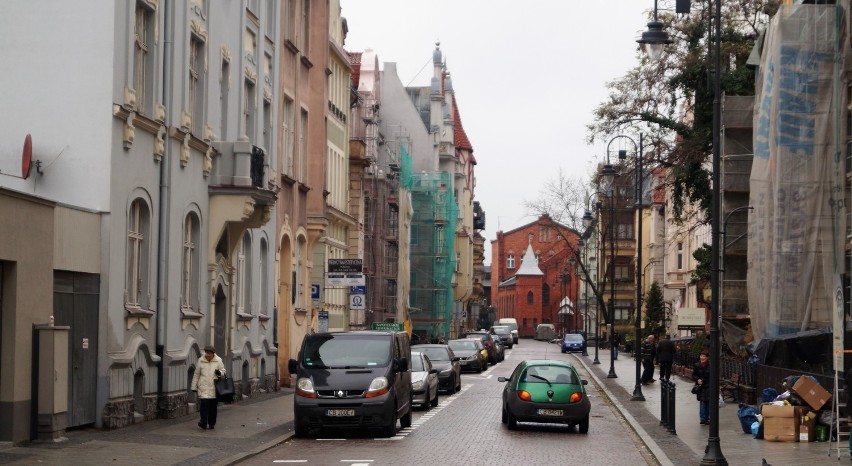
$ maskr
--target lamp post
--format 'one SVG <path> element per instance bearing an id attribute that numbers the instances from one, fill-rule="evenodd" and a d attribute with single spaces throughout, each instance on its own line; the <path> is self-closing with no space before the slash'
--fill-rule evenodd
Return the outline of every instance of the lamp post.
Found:
<path id="1" fill-rule="evenodd" d="M 617 136 L 611 140 L 610 145 L 615 139 L 622 138 L 629 140 L 634 145 L 634 171 L 635 183 L 634 190 L 636 207 L 638 214 L 636 253 L 636 310 L 634 318 L 634 340 L 635 370 L 636 380 L 631 401 L 645 401 L 641 386 L 641 359 L 640 355 L 641 329 L 642 283 L 641 269 L 642 259 L 642 202 L 643 150 L 644 136 L 640 133 L 638 146 L 633 139 L 628 136 L 622 135 Z M 619 160 L 624 161 L 627 157 L 627 150 L 619 149 Z"/>
<path id="2" fill-rule="evenodd" d="M 600 307 L 596 302 L 595 311 L 596 309 L 595 326 L 595 353 L 592 365 L 599 365 L 600 363 L 598 351 L 599 351 L 600 339 L 599 331 L 600 327 L 599 325 L 600 319 Z M 594 220 L 593 216 L 590 210 L 586 209 L 582 218 L 583 225 L 588 230 L 591 226 Z M 587 299 L 586 304 L 587 314 L 588 312 L 588 279 L 586 285 L 587 294 L 586 292 Z M 597 261 L 596 264 L 599 264 L 599 255 L 596 254 Z M 600 290 L 599 282 L 597 288 L 597 290 Z M 596 279 L 599 273 L 595 273 Z M 597 240 L 595 243 L 597 249 Z M 599 269 L 596 267 L 596 272 Z"/>
<path id="3" fill-rule="evenodd" d="M 610 277 L 609 281 L 610 299 L 608 304 L 610 329 L 609 335 L 610 343 L 610 366 L 607 378 L 617 378 L 614 366 L 614 361 L 616 356 L 615 349 L 615 340 L 614 336 L 615 328 L 615 297 L 614 293 L 615 271 L 615 259 L 614 255 L 615 247 L 615 208 L 614 201 L 615 189 L 613 185 L 616 176 L 616 172 L 610 161 L 608 143 L 607 152 L 607 163 L 603 168 L 601 174 L 602 181 L 604 185 L 605 190 L 608 194 L 610 217 L 610 247 L 609 268 Z"/>
<path id="4" fill-rule="evenodd" d="M 590 326 L 588 299 L 588 280 L 583 280 L 583 292 L 584 308 L 585 308 L 583 321 L 584 341 L 582 355 L 588 357 L 587 344 L 589 334 Z M 579 238 L 578 245 L 582 252 L 582 261 L 583 267 L 588 267 L 586 248 L 586 244 L 583 238 Z M 579 308 L 579 301 L 576 306 Z"/>
<path id="5" fill-rule="evenodd" d="M 716 401 L 719 397 L 720 357 L 719 323 L 720 273 L 719 261 L 720 257 L 720 216 L 721 198 L 720 181 L 721 162 L 720 149 L 721 109 L 720 54 L 721 32 L 720 24 L 721 16 L 721 0 L 715 0 L 714 26 L 709 32 L 713 32 L 713 70 L 711 74 L 713 91 L 712 126 L 712 162 L 711 253 L 711 308 L 710 331 L 710 380 L 708 398 L 711 400 L 709 404 L 709 424 L 708 443 L 705 449 L 705 455 L 701 461 L 701 465 L 727 465 L 728 463 L 722 452 L 719 434 L 719 407 Z M 648 29 L 637 42 L 647 46 L 646 49 L 661 48 L 671 42 L 657 19 L 657 1 L 655 0 L 654 13 L 654 21 L 648 24 Z M 676 12 L 681 13 L 689 13 L 690 0 L 679 0 Z"/>

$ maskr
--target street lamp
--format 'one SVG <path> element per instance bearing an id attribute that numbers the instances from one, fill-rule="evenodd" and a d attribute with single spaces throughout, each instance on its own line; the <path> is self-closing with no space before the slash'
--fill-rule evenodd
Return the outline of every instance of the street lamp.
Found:
<path id="1" fill-rule="evenodd" d="M 715 0 L 714 27 L 709 32 L 713 32 L 713 70 L 711 74 L 713 91 L 712 124 L 712 168 L 711 247 L 711 308 L 710 331 L 710 381 L 708 398 L 712 401 L 709 404 L 709 424 L 708 443 L 705 449 L 705 455 L 701 461 L 701 465 L 727 465 L 728 463 L 722 452 L 719 434 L 719 404 L 713 400 L 719 399 L 720 357 L 719 322 L 720 274 L 719 260 L 720 256 L 720 215 L 721 197 L 720 182 L 721 160 L 720 151 L 721 109 L 720 54 L 721 32 L 720 24 L 721 18 L 721 0 Z M 667 43 L 662 36 L 656 34 L 649 22 L 649 30 L 636 42 L 648 46 L 663 46 Z M 690 0 L 678 0 L 677 13 L 689 13 Z M 653 24 L 657 22 L 657 1 L 655 0 Z"/>
<path id="2" fill-rule="evenodd" d="M 604 189 L 608 194 L 610 217 L 610 252 L 609 269 L 610 275 L 609 286 L 610 290 L 609 311 L 610 333 L 609 331 L 610 345 L 610 369 L 607 378 L 617 378 L 614 366 L 614 361 L 616 356 L 615 349 L 615 340 L 614 336 L 615 328 L 614 288 L 615 276 L 615 260 L 614 256 L 615 244 L 615 210 L 614 199 L 615 189 L 613 185 L 616 174 L 615 168 L 611 165 L 609 155 L 609 143 L 607 149 L 607 163 L 603 168 L 601 174 L 601 179 Z"/>
<path id="3" fill-rule="evenodd" d="M 641 356 L 640 358 L 641 326 L 642 286 L 641 266 L 642 260 L 642 206 L 643 202 L 642 195 L 643 146 L 644 136 L 640 132 L 638 145 L 631 137 L 623 135 L 618 135 L 611 140 L 610 145 L 615 139 L 624 138 L 631 142 L 634 146 L 635 164 L 635 206 L 638 213 L 636 257 L 636 310 L 634 318 L 634 347 L 636 380 L 631 401 L 645 401 L 641 386 Z M 627 150 L 619 149 L 619 159 L 623 162 L 627 157 Z"/>
<path id="4" fill-rule="evenodd" d="M 600 316 L 600 308 L 596 302 L 595 310 L 596 308 L 595 329 L 595 355 L 592 365 L 600 365 L 599 355 L 598 353 L 600 342 L 599 328 Z M 587 231 L 590 228 L 594 220 L 593 216 L 590 210 L 586 209 L 582 218 L 583 225 Z M 588 313 L 588 281 L 587 279 L 586 288 L 586 308 Z M 595 257 L 599 259 L 597 253 Z M 600 290 L 599 285 L 596 289 Z M 595 277 L 598 277 L 597 272 Z M 599 265 L 599 262 L 595 263 Z M 598 269 L 596 266 L 596 272 Z M 597 241 L 596 243 L 595 242 L 597 248 Z"/>
<path id="5" fill-rule="evenodd" d="M 583 322 L 584 338 L 583 350 L 582 355 L 588 357 L 587 344 L 590 327 L 588 300 L 588 280 L 584 280 L 583 283 L 584 288 L 583 293 L 584 305 L 585 309 Z M 582 264 L 587 270 L 588 266 L 586 250 L 586 244 L 582 236 L 578 241 L 577 246 L 582 250 Z M 579 301 L 576 306 L 579 308 Z M 585 214 L 583 218 L 585 224 Z M 590 215 L 590 212 L 586 211 Z"/>

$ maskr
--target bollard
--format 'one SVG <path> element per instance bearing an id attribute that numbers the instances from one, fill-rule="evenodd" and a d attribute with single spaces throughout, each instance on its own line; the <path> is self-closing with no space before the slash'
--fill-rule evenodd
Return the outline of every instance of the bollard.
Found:
<path id="1" fill-rule="evenodd" d="M 675 399 L 676 393 L 675 389 L 676 387 L 674 382 L 669 381 L 667 385 L 669 393 L 668 398 L 667 396 L 669 405 L 667 411 L 669 421 L 667 426 L 670 433 L 674 435 L 678 435 L 677 434 L 675 426 L 676 412 L 676 406 Z"/>
<path id="2" fill-rule="evenodd" d="M 661 412 L 660 425 L 663 426 L 668 427 L 669 418 L 668 417 L 668 391 L 667 389 L 668 381 L 662 378 L 660 379 L 661 399 Z"/>

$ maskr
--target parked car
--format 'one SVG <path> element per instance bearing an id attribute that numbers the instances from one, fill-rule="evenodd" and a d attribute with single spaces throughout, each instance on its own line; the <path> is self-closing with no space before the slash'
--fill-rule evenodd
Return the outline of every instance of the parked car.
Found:
<path id="1" fill-rule="evenodd" d="M 412 399 L 412 404 L 416 404 L 425 409 L 438 406 L 439 402 L 438 377 L 438 370 L 434 368 L 426 355 L 419 352 L 412 351 L 411 367 Z"/>
<path id="2" fill-rule="evenodd" d="M 484 330 L 469 332 L 465 333 L 465 338 L 476 338 L 481 340 L 483 345 L 487 351 L 488 355 L 488 364 L 495 364 L 497 361 L 496 349 L 494 347 L 494 338 L 489 332 Z"/>
<path id="3" fill-rule="evenodd" d="M 342 427 L 355 428 L 378 427 L 387 438 L 395 435 L 398 418 L 403 428 L 410 427 L 412 422 L 410 352 L 408 333 L 403 332 L 353 331 L 309 334 L 303 338 L 298 360 L 290 359 L 288 365 L 289 372 L 297 374 L 294 402 L 294 428 L 296 437 L 307 437 L 310 428 L 333 428 Z"/>
<path id="4" fill-rule="evenodd" d="M 542 341 L 550 341 L 556 338 L 556 331 L 554 325 L 545 323 L 537 326 L 535 330 L 535 339 Z"/>
<path id="5" fill-rule="evenodd" d="M 422 344 L 411 348 L 426 355 L 429 359 L 433 368 L 438 369 L 438 378 L 439 388 L 453 394 L 461 390 L 461 365 L 459 362 L 462 358 L 456 355 L 448 345 L 434 344 Z"/>
<path id="6" fill-rule="evenodd" d="M 485 347 L 483 343 L 480 339 L 473 337 L 475 338 L 466 338 L 469 340 L 473 341 L 479 351 L 481 357 L 483 362 L 483 370 L 487 369 L 489 365 L 489 361 L 490 359 L 488 350 Z"/>
<path id="7" fill-rule="evenodd" d="M 486 366 L 487 362 L 482 355 L 481 341 L 470 339 L 460 339 L 456 340 L 450 340 L 448 343 L 449 348 L 453 351 L 455 355 L 461 357 L 460 364 L 461 370 L 471 370 L 481 373 Z M 479 341 L 479 346 L 476 345 Z"/>
<path id="8" fill-rule="evenodd" d="M 490 333 L 500 339 L 503 343 L 505 347 L 511 349 L 514 344 L 514 338 L 512 334 L 509 326 L 505 325 L 495 325 L 490 328 Z"/>
<path id="9" fill-rule="evenodd" d="M 503 325 L 508 326 L 513 337 L 513 344 L 518 344 L 519 342 L 518 326 L 516 318 L 502 318 L 497 321 L 498 325 Z"/>
<path id="10" fill-rule="evenodd" d="M 561 343 L 561 349 L 562 353 L 565 353 L 577 351 L 582 352 L 584 349 L 586 344 L 585 340 L 582 335 L 578 334 L 573 334 L 569 333 L 564 336 Z"/>
<path id="11" fill-rule="evenodd" d="M 496 356 L 496 362 L 500 362 L 504 361 L 505 357 L 505 346 L 499 338 L 494 338 L 494 345 Z"/>
<path id="12" fill-rule="evenodd" d="M 516 429 L 518 422 L 557 423 L 564 423 L 573 429 L 574 424 L 578 426 L 580 433 L 588 433 L 591 404 L 585 390 L 586 380 L 581 379 L 574 367 L 568 362 L 552 360 L 528 360 L 518 364 L 509 378 L 498 376 L 498 381 L 507 383 L 502 392 L 502 421 L 511 430 Z"/>

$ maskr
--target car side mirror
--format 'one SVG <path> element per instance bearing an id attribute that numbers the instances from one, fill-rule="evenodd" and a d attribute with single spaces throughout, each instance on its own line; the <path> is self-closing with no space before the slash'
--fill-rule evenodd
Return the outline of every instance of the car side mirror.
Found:
<path id="1" fill-rule="evenodd" d="M 500 382 L 504 382 L 504 383 L 510 380 L 505 377 L 501 376 L 496 379 Z"/>
<path id="2" fill-rule="evenodd" d="M 290 374 L 295 374 L 297 371 L 298 367 L 298 363 L 299 362 L 294 359 L 290 359 L 288 363 L 288 370 Z"/>
<path id="3" fill-rule="evenodd" d="M 583 379 L 581 380 L 582 384 L 583 385 L 588 385 L 588 380 Z"/>

